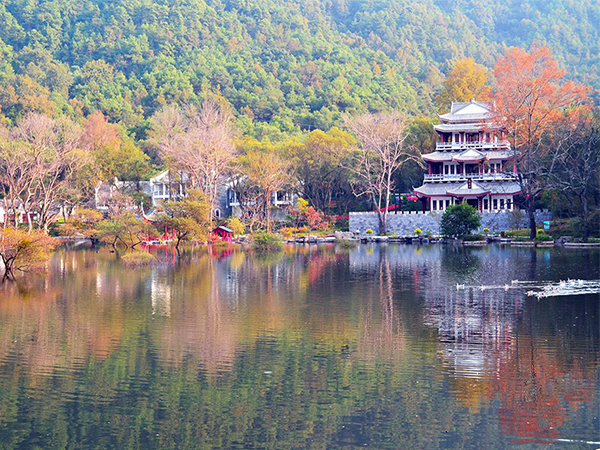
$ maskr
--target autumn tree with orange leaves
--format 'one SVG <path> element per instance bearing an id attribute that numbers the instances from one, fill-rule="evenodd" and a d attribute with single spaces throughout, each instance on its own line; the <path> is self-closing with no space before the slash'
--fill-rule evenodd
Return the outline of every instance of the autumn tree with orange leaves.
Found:
<path id="1" fill-rule="evenodd" d="M 552 167 L 549 155 L 550 151 L 549 138 L 553 132 L 558 118 L 568 114 L 567 108 L 587 99 L 588 87 L 564 80 L 566 72 L 559 69 L 549 49 L 545 46 L 535 42 L 528 51 L 518 48 L 507 49 L 503 57 L 498 60 L 494 71 L 497 82 L 494 95 L 496 124 L 506 129 L 508 135 L 513 141 L 513 149 L 516 155 L 518 178 L 525 199 L 532 239 L 536 237 L 536 226 L 534 212 L 535 200 L 542 192 Z"/>

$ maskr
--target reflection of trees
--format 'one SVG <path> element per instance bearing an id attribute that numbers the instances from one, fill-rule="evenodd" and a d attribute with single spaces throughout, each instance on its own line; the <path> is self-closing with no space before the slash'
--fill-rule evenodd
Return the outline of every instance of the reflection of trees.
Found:
<path id="1" fill-rule="evenodd" d="M 344 254 L 307 246 L 286 250 L 280 261 L 258 262 L 239 251 L 219 261 L 203 251 L 190 254 L 176 267 L 165 265 L 124 272 L 112 255 L 70 252 L 55 260 L 48 275 L 31 280 L 22 292 L 2 290 L 0 301 L 0 440 L 5 448 L 86 448 L 357 448 L 365 445 L 372 448 L 505 448 L 498 427 L 508 434 L 552 438 L 543 428 L 548 424 L 564 428 L 576 423 L 592 432 L 595 426 L 589 409 L 572 407 L 597 398 L 598 328 L 591 316 L 583 323 L 574 319 L 598 306 L 595 298 L 575 309 L 559 301 L 535 304 L 531 316 L 543 323 L 530 321 L 520 295 L 510 291 L 457 290 L 448 280 L 453 276 L 440 262 L 439 249 L 423 248 L 420 255 L 411 247 Z M 510 264 L 496 260 L 489 278 L 495 281 L 513 275 Z M 170 304 L 170 316 L 153 313 L 154 306 Z M 436 329 L 438 339 L 422 325 L 424 311 L 426 326 Z M 482 257 L 481 271 L 490 270 Z M 468 358 L 476 358 L 474 370 Z"/>
<path id="2" fill-rule="evenodd" d="M 374 361 L 381 361 L 381 359 L 399 359 L 404 351 L 406 345 L 399 316 L 394 301 L 394 283 L 391 265 L 386 252 L 381 252 L 380 259 L 377 288 L 365 299 L 365 314 L 362 327 L 360 340 L 357 346 L 357 352 L 361 360 Z"/>
<path id="3" fill-rule="evenodd" d="M 441 263 L 450 276 L 451 281 L 460 283 L 461 284 L 468 283 L 477 275 L 481 265 L 480 255 L 482 251 L 466 247 L 445 246 L 441 253 Z"/>
<path id="4" fill-rule="evenodd" d="M 598 325 L 586 326 L 588 319 L 582 320 L 594 306 L 575 308 L 573 304 L 559 311 L 550 305 L 565 305 L 565 299 L 549 301 L 544 304 L 533 302 L 525 303 L 523 291 L 501 287 L 514 279 L 534 279 L 538 276 L 539 264 L 537 251 L 526 249 L 503 259 L 500 254 L 492 255 L 491 262 L 482 260 L 479 271 L 470 274 L 471 280 L 478 280 L 476 285 L 457 290 L 454 286 L 456 273 L 454 258 L 443 260 L 444 271 L 433 274 L 426 295 L 427 310 L 425 323 L 436 328 L 443 349 L 442 361 L 451 375 L 452 390 L 458 402 L 474 411 L 480 411 L 481 406 L 491 406 L 496 400 L 500 405 L 500 423 L 505 434 L 530 439 L 549 439 L 561 437 L 560 428 L 567 427 L 574 414 L 573 407 L 577 404 L 597 397 L 597 384 L 593 382 L 593 369 L 597 364 L 598 351 L 589 351 L 591 340 L 597 342 Z M 577 327 L 560 325 L 570 313 Z M 588 349 L 580 353 L 580 358 L 572 357 L 578 345 L 583 345 Z M 573 330 L 583 326 L 583 330 L 576 336 Z M 521 322 L 523 314 L 528 314 L 528 321 Z M 491 253 L 499 253 L 492 247 Z M 535 314 L 528 310 L 536 308 Z M 600 344 L 591 345 L 597 349 Z"/>
<path id="5" fill-rule="evenodd" d="M 521 328 L 510 356 L 499 365 L 499 375 L 493 382 L 494 394 L 502 403 L 500 422 L 505 433 L 515 436 L 548 439 L 562 437 L 561 428 L 568 428 L 571 415 L 584 402 L 598 402 L 599 394 L 596 382 L 600 351 L 600 343 L 597 318 L 589 317 L 588 312 L 598 308 L 598 299 L 593 299 L 588 296 L 582 296 L 575 299 L 562 299 L 549 300 L 542 305 L 538 302 L 531 305 L 520 324 Z M 591 424 L 591 434 L 598 432 L 597 423 Z M 582 428 L 589 427 L 585 420 L 577 425 Z"/>

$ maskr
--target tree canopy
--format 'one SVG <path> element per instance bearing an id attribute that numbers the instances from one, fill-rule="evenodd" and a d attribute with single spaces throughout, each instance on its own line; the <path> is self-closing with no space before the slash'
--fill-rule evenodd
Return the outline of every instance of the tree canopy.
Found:
<path id="1" fill-rule="evenodd" d="M 594 0 L 532 0 L 518 7 L 500 0 L 468 0 L 454 3 L 446 0 L 312 1 L 308 7 L 303 0 L 262 0 L 258 2 L 200 0 L 143 2 L 136 0 L 118 0 L 110 3 L 86 0 L 74 7 L 68 0 L 40 1 L 6 0 L 0 9 L 0 112 L 11 120 L 32 111 L 53 115 L 87 116 L 98 109 L 112 122 L 120 122 L 142 139 L 146 128 L 146 119 L 167 105 L 199 104 L 206 96 L 219 95 L 232 106 L 236 116 L 245 120 L 245 131 L 259 139 L 285 131 L 320 128 L 328 131 L 344 113 L 356 114 L 394 110 L 432 114 L 444 76 L 454 62 L 471 58 L 489 68 L 505 45 L 527 47 L 537 39 L 552 47 L 557 58 L 577 80 L 599 88 L 599 31 L 596 25 L 600 7 Z"/>
<path id="2" fill-rule="evenodd" d="M 455 238 L 470 234 L 470 233 L 478 228 L 481 223 L 480 215 L 474 207 L 466 203 L 457 204 L 449 206 L 443 214 L 440 225 L 442 235 Z"/>

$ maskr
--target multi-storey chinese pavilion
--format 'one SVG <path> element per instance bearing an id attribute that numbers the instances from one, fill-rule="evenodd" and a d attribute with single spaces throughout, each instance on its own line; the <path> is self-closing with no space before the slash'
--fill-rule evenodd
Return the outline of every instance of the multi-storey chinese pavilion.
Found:
<path id="1" fill-rule="evenodd" d="M 451 205 L 466 202 L 482 212 L 496 212 L 514 210 L 514 198 L 522 191 L 516 178 L 515 155 L 502 129 L 496 128 L 491 123 L 491 103 L 471 101 L 463 103 L 452 103 L 450 113 L 439 116 L 442 123 L 433 127 L 440 137 L 434 152 L 423 155 L 423 159 L 428 165 L 428 172 L 425 176 L 423 185 L 415 189 L 415 193 L 423 202 L 423 210 L 428 211 L 443 211 Z"/>

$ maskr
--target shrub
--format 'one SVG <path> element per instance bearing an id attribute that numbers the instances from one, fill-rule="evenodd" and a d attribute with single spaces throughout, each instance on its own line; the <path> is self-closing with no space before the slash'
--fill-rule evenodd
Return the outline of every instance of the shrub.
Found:
<path id="1" fill-rule="evenodd" d="M 466 203 L 462 203 L 460 204 L 450 206 L 443 214 L 440 225 L 442 234 L 447 237 L 456 237 L 468 235 L 480 226 L 481 222 L 480 216 L 476 209 Z"/>
<path id="2" fill-rule="evenodd" d="M 505 237 L 513 237 L 511 238 L 523 237 L 529 239 L 530 234 L 530 230 L 528 229 L 518 229 L 516 230 L 510 230 L 505 232 Z"/>
<path id="3" fill-rule="evenodd" d="M 252 236 L 251 240 L 253 248 L 254 249 L 260 252 L 276 251 L 281 249 L 284 244 L 282 240 L 279 236 L 268 233 L 257 233 Z"/>
<path id="4" fill-rule="evenodd" d="M 474 241 L 480 241 L 485 240 L 485 236 L 481 234 L 469 234 L 461 237 L 462 240 L 465 241 L 469 242 Z"/>
<path id="5" fill-rule="evenodd" d="M 345 249 L 349 249 L 357 247 L 358 243 L 356 241 L 344 240 L 340 240 L 337 242 L 340 248 Z"/>
<path id="6" fill-rule="evenodd" d="M 538 230 L 536 237 L 534 240 L 538 242 L 543 242 L 552 241 L 553 239 L 553 237 L 547 234 L 543 231 L 542 230 Z"/>
<path id="7" fill-rule="evenodd" d="M 310 206 L 307 200 L 299 198 L 297 202 L 296 208 L 291 211 L 290 218 L 296 226 L 307 225 L 313 230 L 323 230 L 329 227 L 329 221 L 323 212 L 315 210 L 314 207 Z"/>
<path id="8" fill-rule="evenodd" d="M 121 257 L 121 261 L 128 267 L 136 267 L 149 265 L 156 262 L 156 258 L 152 254 L 141 251 L 136 251 L 127 253 Z"/>
<path id="9" fill-rule="evenodd" d="M 33 232 L 29 233 L 24 231 L 11 229 L 0 230 L 0 259 L 4 266 L 4 273 L 3 277 L 9 279 L 14 279 L 15 271 L 28 271 L 45 265 L 50 258 L 52 251 L 57 244 L 55 239 L 40 232 Z"/>
<path id="10" fill-rule="evenodd" d="M 283 227 L 279 229 L 279 233 L 286 239 L 290 239 L 293 235 L 299 236 L 307 234 L 311 231 L 309 229 L 306 225 L 302 227 Z"/>

